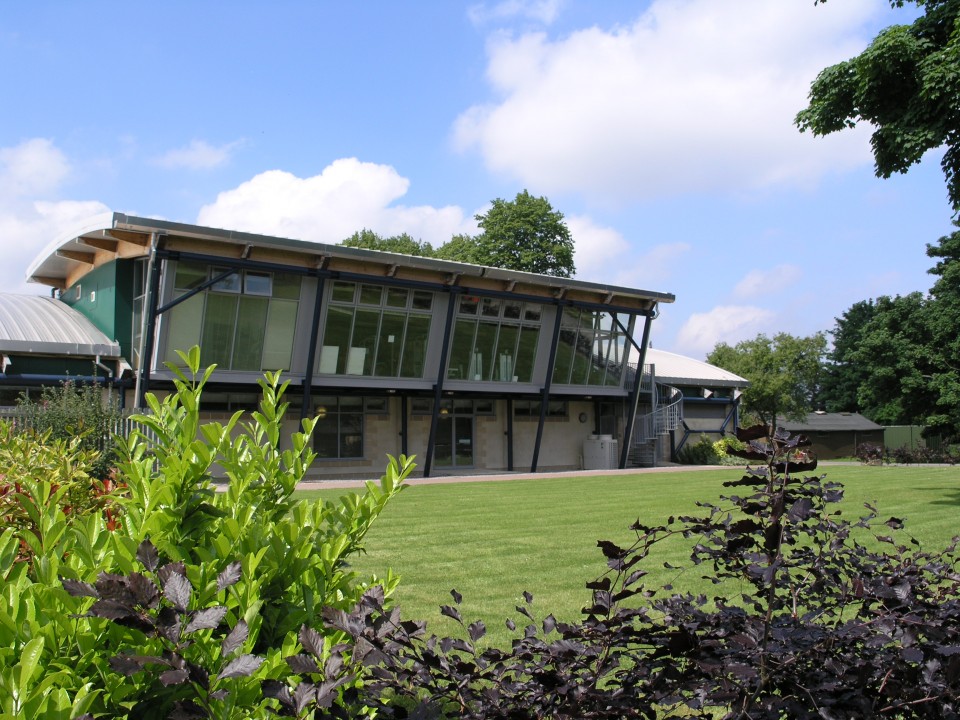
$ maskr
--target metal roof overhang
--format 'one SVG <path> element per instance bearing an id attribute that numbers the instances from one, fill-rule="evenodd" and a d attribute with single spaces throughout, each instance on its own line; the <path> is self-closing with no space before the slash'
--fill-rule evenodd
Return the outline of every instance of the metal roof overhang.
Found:
<path id="1" fill-rule="evenodd" d="M 316 257 L 318 261 L 325 257 L 377 264 L 387 267 L 395 266 L 442 274 L 467 281 L 471 278 L 501 281 L 505 287 L 520 286 L 547 288 L 554 296 L 561 297 L 570 292 L 595 294 L 597 304 L 640 303 L 655 308 L 658 303 L 673 303 L 676 297 L 672 294 L 484 266 L 299 240 L 136 217 L 120 213 L 114 213 L 93 218 L 75 232 L 54 241 L 36 258 L 27 271 L 27 280 L 61 288 L 67 287 L 68 278 L 81 276 L 94 267 L 98 254 L 124 251 L 125 256 L 147 254 L 150 238 L 156 235 L 219 242 L 237 246 L 240 258 L 248 246 L 296 253 Z"/>

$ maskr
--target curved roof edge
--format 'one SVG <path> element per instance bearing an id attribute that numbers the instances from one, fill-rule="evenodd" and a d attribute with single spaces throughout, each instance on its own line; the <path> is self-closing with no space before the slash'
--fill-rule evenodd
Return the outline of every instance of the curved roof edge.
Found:
<path id="1" fill-rule="evenodd" d="M 51 297 L 0 293 L 0 351 L 5 353 L 55 355 L 83 357 L 121 357 L 121 348 L 116 341 L 111 340 L 84 316 L 63 302 Z"/>
<path id="2" fill-rule="evenodd" d="M 91 232 L 112 227 L 116 214 L 112 212 L 108 212 L 95 215 L 79 222 L 70 230 L 60 235 L 43 248 L 27 268 L 26 275 L 27 282 L 39 282 L 35 278 L 38 269 L 50 258 L 56 255 L 58 251 L 70 244 L 77 238 Z"/>
<path id="3" fill-rule="evenodd" d="M 705 362 L 699 361 L 689 357 L 648 347 L 644 363 L 654 365 L 656 380 L 667 384 L 704 386 L 709 387 L 749 387 L 749 381 L 737 375 Z"/>

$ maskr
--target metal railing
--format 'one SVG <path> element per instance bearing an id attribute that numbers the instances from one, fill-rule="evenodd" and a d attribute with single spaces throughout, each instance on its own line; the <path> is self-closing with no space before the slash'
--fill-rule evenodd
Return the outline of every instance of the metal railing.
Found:
<path id="1" fill-rule="evenodd" d="M 633 436 L 631 440 L 631 447 L 638 450 L 650 443 L 682 426 L 683 418 L 683 396 L 681 391 L 675 387 L 657 384 L 654 411 L 642 415 L 638 415 L 635 421 Z"/>

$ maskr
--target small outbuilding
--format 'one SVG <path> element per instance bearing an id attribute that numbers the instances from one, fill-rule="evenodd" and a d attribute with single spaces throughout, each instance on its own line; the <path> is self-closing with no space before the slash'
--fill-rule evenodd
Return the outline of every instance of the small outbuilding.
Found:
<path id="1" fill-rule="evenodd" d="M 802 433 L 810 439 L 814 451 L 819 459 L 831 459 L 854 456 L 858 445 L 868 443 L 884 446 L 884 428 L 858 413 L 843 412 L 839 413 L 830 413 L 819 411 L 810 413 L 803 421 L 779 420 L 778 425 L 792 433 Z"/>

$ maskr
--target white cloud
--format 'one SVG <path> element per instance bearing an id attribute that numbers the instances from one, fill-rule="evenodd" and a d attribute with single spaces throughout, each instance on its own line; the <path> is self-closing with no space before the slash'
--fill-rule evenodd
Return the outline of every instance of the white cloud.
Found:
<path id="1" fill-rule="evenodd" d="M 461 208 L 454 206 L 443 207 L 394 205 L 408 190 L 409 180 L 399 175 L 393 167 L 346 158 L 334 161 L 318 175 L 302 179 L 286 171 L 274 170 L 261 173 L 234 189 L 220 193 L 215 202 L 202 208 L 196 221 L 200 224 L 328 243 L 338 243 L 364 227 L 385 236 L 407 233 L 413 237 L 437 245 L 447 242 L 456 233 L 476 233 L 476 225 L 472 218 L 466 218 Z"/>
<path id="2" fill-rule="evenodd" d="M 471 6 L 468 11 L 469 19 L 476 25 L 483 25 L 491 22 L 508 20 L 518 17 L 534 20 L 544 24 L 551 24 L 557 17 L 561 4 L 561 0 L 504 0 L 496 3 L 482 3 Z"/>
<path id="3" fill-rule="evenodd" d="M 670 243 L 657 245 L 638 255 L 631 244 L 615 229 L 598 225 L 587 216 L 570 216 L 565 218 L 575 243 L 576 278 L 582 280 L 655 290 L 662 289 L 665 281 L 676 271 L 680 258 L 691 250 L 691 245 L 684 242 Z"/>
<path id="4" fill-rule="evenodd" d="M 782 264 L 769 270 L 754 269 L 747 273 L 733 289 L 732 296 L 738 299 L 747 299 L 755 297 L 768 297 L 772 294 L 780 292 L 797 282 L 802 276 L 802 269 L 796 265 Z"/>
<path id="5" fill-rule="evenodd" d="M 65 156 L 49 139 L 33 138 L 12 147 L 0 148 L 0 203 L 14 195 L 21 197 L 48 193 L 54 191 L 70 172 L 70 166 Z"/>
<path id="6" fill-rule="evenodd" d="M 548 192 L 578 191 L 594 198 L 620 200 L 657 197 L 684 192 L 757 188 L 779 183 L 809 185 L 824 173 L 869 162 L 869 146 L 861 129 L 819 139 L 798 132 L 792 120 L 805 103 L 810 82 L 821 68 L 855 54 L 863 45 L 862 26 L 883 8 L 873 0 L 852 0 L 813 7 L 805 0 L 657 0 L 631 25 L 608 31 L 594 27 L 554 40 L 539 32 L 514 37 L 496 33 L 489 42 L 488 78 L 498 98 L 494 103 L 468 108 L 455 122 L 454 139 L 459 149 L 477 149 L 491 169 Z"/>
<path id="7" fill-rule="evenodd" d="M 236 141 L 217 147 L 213 146 L 203 140 L 193 140 L 186 147 L 173 149 L 155 159 L 154 163 L 159 166 L 170 169 L 184 168 L 192 170 L 200 170 L 211 169 L 225 164 L 229 161 L 234 150 L 241 145 L 242 141 Z"/>
<path id="8" fill-rule="evenodd" d="M 738 306 L 731 305 L 716 307 L 705 313 L 695 313 L 690 315 L 678 333 L 674 345 L 677 352 L 695 357 L 702 357 L 711 351 L 718 342 L 725 342 L 732 345 L 741 340 L 753 337 L 769 328 L 776 315 L 771 311 L 753 306 Z"/>
<path id="9" fill-rule="evenodd" d="M 66 155 L 49 139 L 33 138 L 11 147 L 0 148 L 0 246 L 3 262 L 0 266 L 0 292 L 46 294 L 49 289 L 39 285 L 26 283 L 24 277 L 26 269 L 39 253 L 52 241 L 91 216 L 110 211 L 98 201 L 57 201 L 53 199 L 39 200 L 34 198 L 55 198 L 61 184 L 70 175 L 71 167 Z"/>

